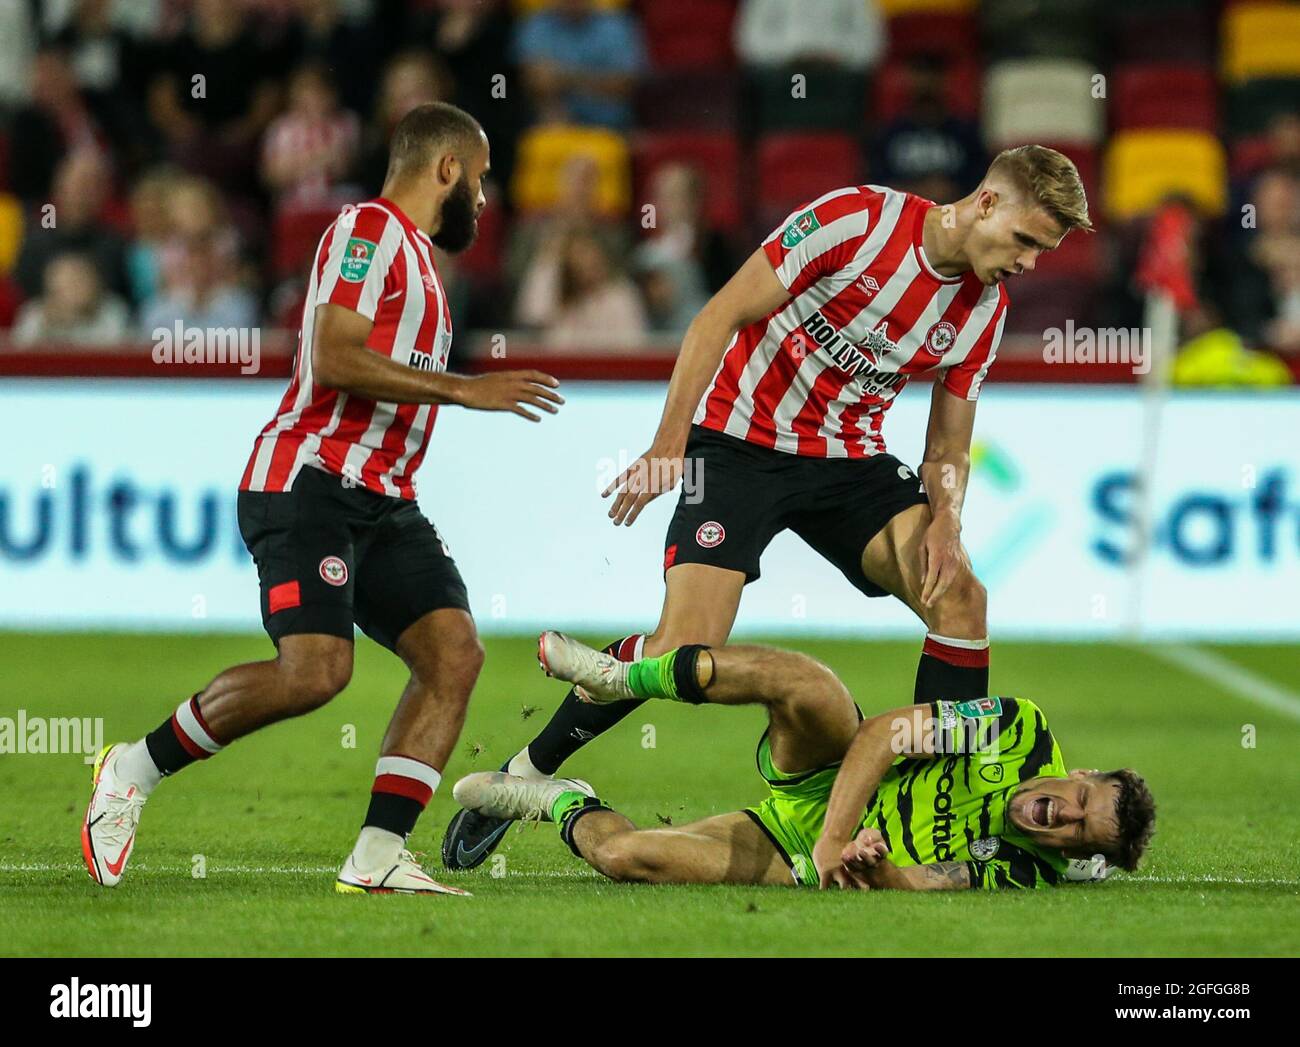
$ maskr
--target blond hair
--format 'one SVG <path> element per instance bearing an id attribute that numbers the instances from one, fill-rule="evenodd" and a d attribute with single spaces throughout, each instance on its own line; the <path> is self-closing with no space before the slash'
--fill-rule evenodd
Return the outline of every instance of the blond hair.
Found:
<path id="1" fill-rule="evenodd" d="M 1088 215 L 1086 194 L 1076 166 L 1068 157 L 1053 149 L 1039 145 L 1026 145 L 1004 150 L 994 158 L 985 177 L 986 183 L 993 175 L 1004 175 L 1017 184 L 1040 207 L 1067 232 L 1074 229 L 1092 231 L 1093 226 Z"/>

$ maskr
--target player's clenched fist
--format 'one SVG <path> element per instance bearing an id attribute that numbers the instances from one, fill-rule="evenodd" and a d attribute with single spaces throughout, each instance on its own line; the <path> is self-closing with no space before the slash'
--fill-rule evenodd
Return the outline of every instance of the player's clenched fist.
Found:
<path id="1" fill-rule="evenodd" d="M 559 384 L 557 379 L 543 372 L 530 370 L 496 372 L 465 378 L 458 390 L 457 402 L 466 408 L 494 411 L 510 411 L 535 422 L 540 420 L 539 416 L 528 409 L 531 405 L 554 415 L 565 400 L 555 391 Z"/>

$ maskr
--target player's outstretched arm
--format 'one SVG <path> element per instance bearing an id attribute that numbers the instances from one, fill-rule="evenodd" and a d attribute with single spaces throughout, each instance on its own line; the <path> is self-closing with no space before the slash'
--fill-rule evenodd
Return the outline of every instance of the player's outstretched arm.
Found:
<path id="1" fill-rule="evenodd" d="M 821 835 L 814 849 L 813 856 L 822 887 L 869 888 L 871 883 L 842 860 L 854 836 L 868 802 L 888 769 L 898 756 L 931 757 L 935 754 L 933 709 L 928 703 L 895 709 L 862 721 L 842 762 L 833 787 Z"/>
<path id="2" fill-rule="evenodd" d="M 422 371 L 403 365 L 366 347 L 373 324 L 361 314 L 330 302 L 316 307 L 311 361 L 314 378 L 320 385 L 370 399 L 398 403 L 456 404 L 475 409 L 513 412 L 534 422 L 540 419 L 529 406 L 554 414 L 563 400 L 555 390 L 559 383 L 554 377 L 538 371 L 495 372 L 476 377 Z"/>
<path id="3" fill-rule="evenodd" d="M 699 312 L 687 330 L 672 375 L 661 420 L 651 447 L 603 491 L 603 498 L 618 492 L 608 514 L 615 524 L 631 525 L 647 503 L 675 486 L 681 475 L 683 456 L 694 412 L 736 331 L 775 310 L 791 297 L 779 280 L 764 250 L 757 249 L 734 275 Z"/>

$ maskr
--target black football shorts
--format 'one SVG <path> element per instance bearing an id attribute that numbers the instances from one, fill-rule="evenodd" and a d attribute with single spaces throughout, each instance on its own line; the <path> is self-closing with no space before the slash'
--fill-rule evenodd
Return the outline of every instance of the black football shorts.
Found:
<path id="1" fill-rule="evenodd" d="M 723 433 L 694 426 L 685 449 L 687 463 L 682 492 L 667 532 L 664 569 L 683 563 L 705 564 L 744 572 L 748 584 L 760 576 L 760 556 L 777 534 L 789 528 L 840 571 L 858 590 L 871 597 L 891 595 L 865 577 L 861 567 L 862 550 L 893 516 L 914 505 L 929 504 L 917 474 L 889 453 L 862 459 L 814 458 L 772 450 Z"/>
<path id="2" fill-rule="evenodd" d="M 438 532 L 413 501 L 382 495 L 315 468 L 302 468 L 289 492 L 238 492 L 237 511 L 241 534 L 258 567 L 263 625 L 277 646 L 285 635 L 321 633 L 352 639 L 354 623 L 377 642 L 393 651 L 400 633 L 430 611 L 446 608 L 468 609 L 467 589 Z"/>

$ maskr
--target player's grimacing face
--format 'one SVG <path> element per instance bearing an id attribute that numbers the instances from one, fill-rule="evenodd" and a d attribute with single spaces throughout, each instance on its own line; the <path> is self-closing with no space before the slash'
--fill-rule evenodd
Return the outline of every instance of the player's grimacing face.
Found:
<path id="1" fill-rule="evenodd" d="M 995 196 L 988 206 L 981 206 L 979 219 L 971 231 L 968 252 L 973 271 L 983 284 L 991 286 L 1035 269 L 1039 256 L 1059 245 L 1066 232 L 1041 207 Z"/>
<path id="2" fill-rule="evenodd" d="M 1116 834 L 1116 808 L 1120 785 L 1093 772 L 1075 770 L 1066 778 L 1044 777 L 1032 779 L 1017 788 L 1007 808 L 1007 817 L 1015 827 L 1043 847 L 1083 853 L 1108 848 Z"/>

